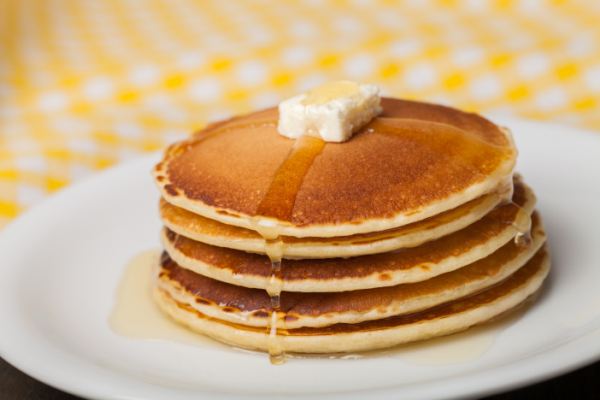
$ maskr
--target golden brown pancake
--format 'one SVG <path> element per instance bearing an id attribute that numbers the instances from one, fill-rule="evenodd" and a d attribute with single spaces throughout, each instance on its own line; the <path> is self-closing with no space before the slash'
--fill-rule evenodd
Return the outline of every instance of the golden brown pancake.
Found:
<path id="1" fill-rule="evenodd" d="M 381 288 L 343 292 L 317 293 L 285 292 L 281 294 L 281 307 L 279 311 L 286 313 L 285 321 L 280 320 L 279 328 L 296 329 L 302 327 L 321 327 L 341 323 L 355 324 L 370 320 L 415 313 L 479 292 L 504 280 L 525 264 L 541 247 L 546 237 L 541 221 L 537 216 L 531 231 L 534 245 L 529 249 L 523 248 L 510 241 L 491 255 L 457 270 L 421 282 Z M 157 285 L 176 301 L 189 306 L 209 317 L 250 326 L 267 327 L 269 313 L 273 311 L 270 297 L 264 290 L 242 287 L 208 278 L 177 265 L 165 252 L 157 269 L 158 275 Z"/>
<path id="2" fill-rule="evenodd" d="M 283 257 L 293 259 L 347 257 L 388 252 L 403 248 L 414 247 L 457 231 L 480 219 L 500 203 L 510 200 L 512 188 L 508 187 L 500 191 L 481 196 L 456 208 L 411 224 L 382 232 L 355 235 L 343 237 L 325 238 L 312 237 L 300 238 L 284 235 L 282 239 L 286 246 Z M 208 244 L 256 253 L 264 254 L 264 238 L 253 230 L 225 224 L 202 216 L 173 205 L 161 198 L 159 208 L 161 218 L 166 227 L 178 234 Z M 514 186 L 515 196 L 525 197 L 525 192 L 532 192 L 520 179 L 515 179 Z M 533 193 L 528 193 L 529 198 L 534 198 Z"/>
<path id="3" fill-rule="evenodd" d="M 493 319 L 506 313 L 521 303 L 539 289 L 550 268 L 550 258 L 546 249 L 542 247 L 533 258 L 502 283 L 477 294 L 445 305 L 408 316 L 399 316 L 353 324 L 342 323 L 320 328 L 307 327 L 287 330 L 282 344 L 285 351 L 304 353 L 321 353 L 361 351 L 385 348 L 416 341 L 458 332 Z M 267 336 L 264 328 L 251 327 L 208 317 L 188 305 L 176 301 L 162 290 L 158 288 L 155 292 L 155 298 L 161 308 L 177 321 L 199 332 L 231 345 L 250 349 L 267 350 Z"/>
<path id="4" fill-rule="evenodd" d="M 413 223 L 454 208 L 509 184 L 517 153 L 509 133 L 477 115 L 437 105 L 393 99 L 382 99 L 383 114 L 364 127 L 345 143 L 326 143 L 304 147 L 293 147 L 297 141 L 278 135 L 276 125 L 278 110 L 271 109 L 215 124 L 196 134 L 189 140 L 172 146 L 153 172 L 156 184 L 167 202 L 192 212 L 223 223 L 256 230 L 256 218 L 277 222 L 282 235 L 298 237 L 334 237 L 382 231 Z"/>
<path id="5" fill-rule="evenodd" d="M 283 266 L 283 291 L 298 292 L 327 292 L 357 290 L 422 281 L 459 268 L 489 255 L 515 237 L 517 230 L 512 224 L 524 213 L 518 206 L 522 206 L 526 213 L 530 213 L 534 207 L 535 199 L 531 191 L 515 191 L 514 202 L 498 207 L 476 222 L 457 232 L 420 246 L 395 252 L 348 258 L 285 260 Z M 271 272 L 271 262 L 267 256 L 204 244 L 177 234 L 165 228 L 161 236 L 162 245 L 176 263 L 185 268 L 214 279 L 241 286 L 264 289 Z"/>

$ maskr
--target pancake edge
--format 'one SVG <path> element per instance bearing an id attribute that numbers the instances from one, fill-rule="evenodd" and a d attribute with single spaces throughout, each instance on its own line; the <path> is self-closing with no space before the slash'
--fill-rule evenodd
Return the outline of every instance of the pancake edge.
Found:
<path id="1" fill-rule="evenodd" d="M 483 278 L 475 280 L 451 291 L 446 290 L 415 297 L 403 301 L 393 300 L 388 304 L 376 306 L 367 311 L 329 312 L 316 316 L 288 312 L 287 316 L 292 316 L 294 320 L 284 322 L 278 319 L 278 328 L 294 329 L 302 327 L 324 327 L 339 323 L 352 324 L 395 316 L 412 314 L 469 296 L 476 294 L 502 282 L 524 265 L 540 250 L 546 241 L 546 237 L 542 220 L 532 234 L 534 242 L 532 248 L 521 253 L 514 259 L 504 264 L 498 274 L 487 280 Z M 157 265 L 157 286 L 178 302 L 190 306 L 206 316 L 225 321 L 256 327 L 267 327 L 267 319 L 253 316 L 255 312 L 270 312 L 270 310 L 260 309 L 244 311 L 229 305 L 223 307 L 211 299 L 193 294 L 187 291 L 177 282 L 160 276 L 161 267 Z M 196 301 L 198 297 L 212 304 L 208 305 Z"/>
<path id="2" fill-rule="evenodd" d="M 388 348 L 408 343 L 456 333 L 497 318 L 519 305 L 540 288 L 550 269 L 550 257 L 549 252 L 545 257 L 540 270 L 523 284 L 508 294 L 482 306 L 457 314 L 422 323 L 385 329 L 354 333 L 311 336 L 301 336 L 287 335 L 283 341 L 283 347 L 286 352 L 305 353 L 328 353 L 364 351 Z M 259 332 L 239 329 L 212 319 L 200 318 L 196 315 L 180 307 L 176 301 L 158 289 L 153 294 L 160 308 L 176 321 L 195 331 L 230 345 L 253 350 L 267 351 L 267 335 Z"/>
<path id="3" fill-rule="evenodd" d="M 493 192 L 509 184 L 512 179 L 512 173 L 516 162 L 512 160 L 512 162 L 504 164 L 494 176 L 485 182 L 473 185 L 462 192 L 451 196 L 446 200 L 431 204 L 424 210 L 411 210 L 405 213 L 388 218 L 371 219 L 357 224 L 353 221 L 335 224 L 321 225 L 312 224 L 299 227 L 291 225 L 289 223 L 277 221 L 281 235 L 299 237 L 335 237 L 384 231 L 407 225 L 430 217 L 457 207 L 482 195 Z M 209 206 L 196 201 L 190 201 L 178 195 L 173 197 L 164 187 L 169 184 L 168 178 L 160 182 L 155 178 L 166 175 L 160 171 L 153 171 L 156 185 L 164 199 L 175 206 L 183 208 L 189 211 L 226 224 L 254 230 L 250 220 L 254 216 L 238 213 L 234 210 Z"/>
<path id="4" fill-rule="evenodd" d="M 500 234 L 487 242 L 474 247 L 457 257 L 449 257 L 435 264 L 425 262 L 404 270 L 389 270 L 377 272 L 359 279 L 349 278 L 322 280 L 311 279 L 295 280 L 284 280 L 282 290 L 289 292 L 337 292 L 375 288 L 422 281 L 457 269 L 490 255 L 517 235 L 517 229 L 512 226 L 506 225 Z M 215 267 L 204 262 L 193 259 L 180 252 L 167 237 L 165 229 L 160 233 L 160 239 L 164 249 L 175 262 L 180 266 L 202 275 L 238 286 L 253 288 L 265 289 L 267 276 L 234 274 L 231 269 Z M 382 274 L 387 275 L 385 279 L 381 279 Z"/>
<path id="5" fill-rule="evenodd" d="M 430 229 L 420 229 L 393 236 L 393 234 L 378 240 L 370 241 L 365 238 L 342 237 L 329 239 L 338 239 L 335 243 L 329 242 L 322 243 L 317 241 L 311 242 L 309 237 L 305 242 L 296 243 L 288 242 L 284 251 L 283 258 L 290 259 L 353 257 L 388 252 L 404 248 L 414 247 L 440 238 L 464 228 L 483 217 L 494 208 L 500 204 L 511 199 L 501 191 L 481 196 L 489 196 L 476 206 L 469 213 L 460 215 L 454 219 Z M 254 238 L 226 238 L 217 235 L 213 236 L 197 232 L 182 226 L 166 217 L 162 203 L 159 207 L 159 211 L 163 224 L 172 231 L 185 237 L 211 245 L 260 254 L 264 254 L 264 240 L 261 236 Z M 521 182 L 527 194 L 528 203 L 535 202 L 535 197 L 528 186 Z M 452 212 L 464 206 L 468 202 L 454 209 L 445 212 Z M 413 223 L 418 224 L 426 221 L 423 220 Z M 169 207 L 175 207 L 166 201 Z M 238 229 L 246 229 L 239 227 L 234 227 Z M 411 224 L 404 226 L 408 228 Z M 480 198 L 471 200 L 476 201 Z"/>

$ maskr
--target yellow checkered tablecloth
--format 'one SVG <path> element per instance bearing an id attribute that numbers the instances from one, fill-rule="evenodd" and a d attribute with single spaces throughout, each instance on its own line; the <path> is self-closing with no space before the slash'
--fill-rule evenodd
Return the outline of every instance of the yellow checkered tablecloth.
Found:
<path id="1" fill-rule="evenodd" d="M 0 227 L 56 189 L 114 163 L 162 147 L 212 120 L 269 106 L 321 82 L 343 78 L 380 85 L 383 94 L 439 102 L 482 112 L 495 112 L 563 122 L 600 130 L 600 1 L 476 0 L 351 1 L 203 0 L 0 0 Z"/>

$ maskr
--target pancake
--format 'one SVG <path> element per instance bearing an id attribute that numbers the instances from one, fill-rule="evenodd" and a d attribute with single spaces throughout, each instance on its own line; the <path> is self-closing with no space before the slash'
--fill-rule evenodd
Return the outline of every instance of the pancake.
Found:
<path id="1" fill-rule="evenodd" d="M 381 319 L 355 324 L 346 324 L 342 323 L 320 328 L 305 327 L 281 332 L 285 337 L 281 344 L 285 351 L 303 353 L 323 353 L 365 351 L 390 347 L 458 332 L 501 316 L 519 305 L 539 289 L 550 268 L 550 258 L 545 246 L 520 269 L 502 283 L 477 294 L 418 314 Z M 268 337 L 264 328 L 251 327 L 208 317 L 190 306 L 176 301 L 161 289 L 155 289 L 155 298 L 160 307 L 175 320 L 199 332 L 231 345 L 249 349 L 266 350 Z"/>
<path id="2" fill-rule="evenodd" d="M 290 236 L 281 236 L 286 247 L 282 257 L 291 259 L 347 257 L 388 252 L 403 248 L 413 247 L 439 238 L 461 229 L 481 218 L 499 204 L 510 200 L 512 188 L 509 186 L 499 191 L 481 196 L 456 208 L 417 222 L 398 228 L 382 232 L 330 238 L 322 238 L 314 237 L 298 238 Z M 160 215 L 164 225 L 177 234 L 211 245 L 264 254 L 264 238 L 253 230 L 225 224 L 174 206 L 161 198 L 159 206 Z M 531 191 L 520 179 L 515 179 L 514 188 L 518 196 L 524 196 L 525 191 Z"/>
<path id="3" fill-rule="evenodd" d="M 281 294 L 281 306 L 279 311 L 285 313 L 285 321 L 279 320 L 279 328 L 295 329 L 303 327 L 322 327 L 340 323 L 355 324 L 370 320 L 414 313 L 474 294 L 501 282 L 521 267 L 540 249 L 546 238 L 541 219 L 535 214 L 532 230 L 533 246 L 529 249 L 521 248 L 511 241 L 489 256 L 457 270 L 420 282 L 389 287 L 345 292 L 317 293 L 285 292 Z M 164 252 L 158 271 L 157 285 L 176 301 L 192 308 L 209 317 L 250 326 L 267 327 L 269 313 L 274 311 L 269 296 L 264 290 L 241 287 L 202 276 L 179 266 Z"/>
<path id="4" fill-rule="evenodd" d="M 278 110 L 271 109 L 212 125 L 168 149 L 163 160 L 153 171 L 155 182 L 165 200 L 176 206 L 219 222 L 259 231 L 261 223 L 275 225 L 279 234 L 297 237 L 336 237 L 385 231 L 416 222 L 455 208 L 488 193 L 494 192 L 510 184 L 517 154 L 510 133 L 477 115 L 438 105 L 393 99 L 382 99 L 383 114 L 371 121 L 345 143 L 330 143 L 289 139 L 277 133 Z"/>
<path id="5" fill-rule="evenodd" d="M 523 196 L 514 196 L 514 202 L 498 207 L 476 222 L 457 232 L 420 246 L 389 253 L 347 258 L 285 260 L 285 265 L 282 269 L 283 291 L 294 292 L 334 292 L 382 287 L 421 281 L 459 268 L 489 255 L 515 237 L 518 231 L 514 224 L 532 211 L 536 200 L 531 191 L 522 191 Z M 204 244 L 177 234 L 165 228 L 161 236 L 163 247 L 177 264 L 192 271 L 214 279 L 245 287 L 265 289 L 267 280 L 271 273 L 271 262 L 266 256 Z"/>

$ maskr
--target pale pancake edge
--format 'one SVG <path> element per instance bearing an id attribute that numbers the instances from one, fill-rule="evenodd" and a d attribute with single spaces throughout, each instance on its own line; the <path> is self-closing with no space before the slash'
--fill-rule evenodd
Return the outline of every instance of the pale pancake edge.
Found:
<path id="1" fill-rule="evenodd" d="M 412 316 L 396 317 L 357 324 L 339 324 L 324 328 L 303 328 L 295 330 L 289 330 L 283 341 L 283 346 L 286 352 L 310 353 L 326 353 L 364 351 L 391 347 L 403 344 L 458 332 L 493 319 L 507 312 L 520 304 L 539 289 L 550 268 L 550 255 L 544 250 L 540 250 L 528 263 L 504 282 L 476 295 L 430 310 Z M 160 307 L 174 319 L 196 331 L 231 345 L 249 349 L 267 351 L 267 336 L 261 328 L 252 328 L 207 317 L 185 305 L 177 302 L 164 292 L 156 289 L 155 298 Z"/>
<path id="2" fill-rule="evenodd" d="M 283 258 L 293 259 L 349 257 L 387 252 L 403 248 L 413 247 L 439 238 L 461 229 L 481 218 L 499 204 L 510 200 L 511 188 L 507 187 L 500 191 L 484 195 L 456 208 L 420 221 L 395 229 L 377 233 L 328 238 L 297 238 L 289 236 L 281 237 L 286 246 Z M 178 234 L 207 244 L 255 253 L 264 254 L 264 240 L 256 231 L 222 223 L 174 206 L 161 198 L 159 209 L 162 221 L 166 227 Z M 520 181 L 515 181 L 515 189 L 530 191 L 530 189 Z"/>
<path id="3" fill-rule="evenodd" d="M 286 313 L 285 322 L 281 318 L 277 327 L 291 329 L 303 327 L 321 327 L 341 323 L 352 324 L 399 315 L 412 314 L 479 292 L 504 280 L 525 264 L 542 246 L 546 238 L 541 219 L 535 217 L 531 232 L 533 243 L 531 249 L 524 249 L 511 241 L 489 256 L 457 270 L 421 282 L 390 287 L 346 292 L 318 293 L 304 293 L 284 292 L 281 296 L 281 311 Z M 264 290 L 241 287 L 214 280 L 177 266 L 165 253 L 157 270 L 158 275 L 157 286 L 179 303 L 185 304 L 210 317 L 244 325 L 266 327 L 269 313 L 273 311 L 269 297 Z"/>
<path id="4" fill-rule="evenodd" d="M 283 291 L 294 292 L 327 292 L 357 290 L 390 286 L 421 281 L 456 269 L 488 256 L 516 236 L 518 229 L 512 224 L 521 212 L 530 213 L 534 203 L 531 199 L 523 199 L 524 203 L 522 209 L 510 203 L 497 208 L 479 220 L 460 231 L 420 246 L 395 252 L 347 258 L 285 260 L 283 270 Z M 208 277 L 240 286 L 264 289 L 267 278 L 271 272 L 271 263 L 267 256 L 213 246 L 194 241 L 164 229 L 161 235 L 161 240 L 164 248 L 178 265 Z"/>

